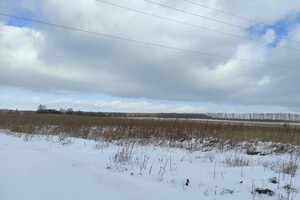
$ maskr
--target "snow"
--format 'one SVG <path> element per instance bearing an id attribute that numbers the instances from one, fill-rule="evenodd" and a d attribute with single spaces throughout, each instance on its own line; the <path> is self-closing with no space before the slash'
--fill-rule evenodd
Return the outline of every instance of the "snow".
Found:
<path id="1" fill-rule="evenodd" d="M 0 200 L 78 200 L 87 199 L 91 200 L 106 199 L 114 200 L 121 199 L 141 199 L 148 200 L 159 199 L 163 200 L 170 199 L 174 200 L 179 199 L 231 199 L 279 199 L 279 196 L 288 196 L 284 186 L 290 183 L 291 175 L 274 170 L 274 165 L 281 163 L 287 163 L 292 159 L 297 159 L 291 154 L 284 154 L 278 155 L 274 154 L 263 156 L 256 155 L 250 156 L 239 150 L 232 150 L 223 152 L 216 149 L 208 152 L 195 151 L 191 152 L 183 149 L 157 147 L 152 145 L 142 146 L 131 144 L 120 146 L 112 143 L 98 142 L 72 138 L 63 142 L 58 142 L 59 138 L 40 136 L 29 138 L 24 135 L 19 137 L 0 131 Z M 274 196 L 252 194 L 253 188 L 267 188 L 275 192 Z M 300 178 L 299 169 L 292 179 L 292 186 L 296 189 L 300 189 Z M 249 164 L 245 166 L 229 166 L 228 162 L 237 158 Z M 131 156 L 126 161 L 122 161 L 122 150 Z M 275 177 L 279 180 L 279 184 L 273 184 L 268 179 Z M 186 178 L 190 181 L 189 185 L 185 186 Z M 273 165 L 273 170 L 268 167 L 268 163 Z M 299 193 L 294 199 L 299 198 Z"/>

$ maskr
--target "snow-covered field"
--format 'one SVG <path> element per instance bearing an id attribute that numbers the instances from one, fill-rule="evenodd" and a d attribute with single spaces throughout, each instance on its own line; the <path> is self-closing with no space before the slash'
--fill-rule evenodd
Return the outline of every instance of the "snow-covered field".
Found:
<path id="1" fill-rule="evenodd" d="M 294 177 L 289 174 L 283 173 L 291 163 L 298 162 L 296 156 L 292 154 L 284 154 L 278 155 L 274 154 L 262 156 L 256 155 L 247 155 L 241 150 L 232 150 L 224 152 L 216 150 L 205 152 L 197 151 L 191 152 L 186 150 L 148 146 L 140 146 L 130 143 L 125 146 L 119 146 L 115 144 L 103 142 L 97 142 L 73 138 L 59 143 L 57 137 L 48 138 L 40 136 L 29 139 L 24 136 L 18 137 L 5 134 L 5 131 L 0 131 L 0 200 L 90 200 L 107 199 L 111 200 L 122 199 L 151 200 L 155 199 L 168 200 L 185 199 L 189 200 L 198 199 L 236 199 L 240 200 L 255 199 L 300 199 L 300 194 L 296 194 L 300 187 L 300 174 L 298 169 Z M 255 192 L 255 188 L 269 189 L 275 193 L 271 196 L 264 194 L 259 194 Z M 189 178 L 189 186 L 185 184 Z M 287 188 L 288 183 L 293 189 Z M 275 183 L 270 183 L 271 177 Z"/>

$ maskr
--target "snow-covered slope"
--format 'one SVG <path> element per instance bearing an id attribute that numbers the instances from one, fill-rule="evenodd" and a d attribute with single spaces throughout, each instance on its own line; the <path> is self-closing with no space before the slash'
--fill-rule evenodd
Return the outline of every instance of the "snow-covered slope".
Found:
<path id="1" fill-rule="evenodd" d="M 236 151 L 221 152 L 216 150 L 208 152 L 190 152 L 185 150 L 165 148 L 150 146 L 139 146 L 132 144 L 122 147 L 110 143 L 89 141 L 80 139 L 72 139 L 63 145 L 57 142 L 58 138 L 35 137 L 27 141 L 28 137 L 18 137 L 5 134 L 3 130 L 0 134 L 0 200 L 90 200 L 107 199 L 111 200 L 124 199 L 152 200 L 156 199 L 167 200 L 186 199 L 190 200 L 197 199 L 260 199 L 278 199 L 280 195 L 286 198 L 290 190 L 290 195 L 296 195 L 296 191 L 283 188 L 290 183 L 291 176 L 281 172 L 284 166 L 291 161 L 297 161 L 294 155 L 282 155 L 252 156 Z M 275 192 L 273 196 L 262 194 L 252 193 L 255 188 L 269 189 Z M 292 179 L 292 188 L 300 189 L 300 176 L 299 170 Z M 278 183 L 272 183 L 268 180 L 274 176 Z M 189 178 L 189 186 L 184 185 Z M 300 198 L 299 194 L 294 199 Z"/>

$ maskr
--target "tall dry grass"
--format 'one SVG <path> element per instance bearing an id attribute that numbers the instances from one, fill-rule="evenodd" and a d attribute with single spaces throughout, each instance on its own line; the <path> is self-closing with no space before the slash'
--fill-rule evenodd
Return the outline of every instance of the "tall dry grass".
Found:
<path id="1" fill-rule="evenodd" d="M 128 139 L 148 143 L 152 141 L 168 141 L 169 143 L 209 137 L 213 137 L 220 141 L 229 141 L 233 143 L 244 141 L 268 141 L 286 143 L 300 145 L 300 126 L 281 124 L 252 124 L 205 121 L 174 119 L 163 120 L 159 119 L 143 118 L 125 118 L 103 117 L 79 116 L 47 114 L 0 114 L 0 128 L 9 130 L 16 133 L 24 132 L 30 134 L 64 135 L 68 137 L 74 137 L 92 139 L 96 140 L 103 139 L 108 141 Z"/>

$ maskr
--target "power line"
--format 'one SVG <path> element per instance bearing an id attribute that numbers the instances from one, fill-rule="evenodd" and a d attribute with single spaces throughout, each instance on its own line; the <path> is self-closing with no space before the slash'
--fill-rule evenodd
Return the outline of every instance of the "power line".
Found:
<path id="1" fill-rule="evenodd" d="M 4 16 L 21 20 L 25 20 L 40 24 L 47 25 L 60 28 L 79 32 L 91 34 L 96 36 L 100 36 L 119 40 L 147 45 L 161 48 L 174 50 L 184 52 L 203 55 L 218 58 L 225 59 L 229 59 L 236 60 L 241 62 L 254 63 L 256 64 L 269 66 L 282 68 L 286 68 L 291 69 L 300 70 L 300 67 L 298 67 L 268 63 L 257 61 L 226 56 L 208 53 L 200 51 L 186 49 L 159 44 L 137 40 L 129 38 L 118 36 L 106 34 L 98 32 L 91 31 L 73 27 L 48 22 L 21 17 L 4 13 L 0 12 L 0 15 Z"/>
<path id="2" fill-rule="evenodd" d="M 94 0 L 96 1 L 113 6 L 124 9 L 136 12 L 140 14 L 141 14 L 169 21 L 192 27 L 199 28 L 197 29 L 202 29 L 214 32 L 225 35 L 243 39 L 252 41 L 260 43 L 269 45 L 269 43 L 264 41 L 257 40 L 250 38 L 245 37 L 221 31 L 200 26 L 184 22 L 172 19 L 158 15 L 153 14 L 138 10 L 127 7 L 120 5 L 112 3 L 107 2 L 102 0 Z M 284 45 L 279 44 L 275 45 L 280 48 L 284 48 L 289 50 L 298 51 L 300 52 L 300 49 L 293 48 L 284 46 Z"/>
<path id="3" fill-rule="evenodd" d="M 281 30 L 286 30 L 286 28 L 280 27 L 282 26 L 268 24 L 266 23 L 255 20 L 245 17 L 238 15 L 222 10 L 207 6 L 202 4 L 196 3 L 192 1 L 186 0 L 180 0 L 194 5 L 201 7 L 216 11 L 217 12 L 218 12 L 232 16 L 238 18 L 252 22 L 266 26 L 276 27 L 277 28 Z M 300 33 L 292 31 L 289 32 L 296 34 L 300 34 Z"/>
<path id="4" fill-rule="evenodd" d="M 199 17 L 204 19 L 213 21 L 224 24 L 230 26 L 235 27 L 240 29 L 245 30 L 248 28 L 238 25 L 223 21 L 208 17 L 194 13 L 186 11 L 172 7 L 171 7 L 167 5 L 162 4 L 148 0 L 141 0 L 161 7 L 162 7 L 166 8 L 180 12 L 194 16 Z M 273 37 L 276 37 L 287 40 L 288 41 L 299 43 L 300 43 L 300 41 L 293 40 L 280 36 L 263 32 L 264 31 L 251 30 L 251 32 L 259 33 L 262 34 Z"/>

